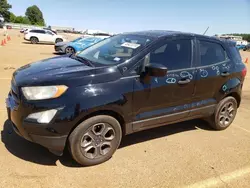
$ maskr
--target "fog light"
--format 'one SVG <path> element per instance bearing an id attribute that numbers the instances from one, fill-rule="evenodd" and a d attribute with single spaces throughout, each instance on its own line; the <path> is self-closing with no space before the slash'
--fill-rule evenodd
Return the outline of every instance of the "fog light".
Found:
<path id="1" fill-rule="evenodd" d="M 49 123 L 53 118 L 57 112 L 57 110 L 53 109 L 54 110 L 50 110 L 36 113 L 31 114 L 26 118 L 29 119 L 35 120 L 39 123 Z"/>

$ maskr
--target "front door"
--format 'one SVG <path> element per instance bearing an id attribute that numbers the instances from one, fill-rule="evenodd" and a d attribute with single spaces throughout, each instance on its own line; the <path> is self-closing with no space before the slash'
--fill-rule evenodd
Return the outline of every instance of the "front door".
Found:
<path id="1" fill-rule="evenodd" d="M 45 42 L 51 43 L 55 42 L 54 35 L 51 31 L 46 31 L 46 35 L 45 33 L 44 38 Z"/>
<path id="2" fill-rule="evenodd" d="M 162 43 L 157 45 L 151 52 L 147 54 L 145 58 L 139 63 L 139 67 L 137 71 L 143 71 L 144 66 L 149 63 L 151 64 L 156 63 L 164 65 L 168 68 L 168 74 L 164 77 L 150 77 L 149 80 L 143 80 L 139 78 L 135 78 L 134 83 L 133 105 L 134 117 L 133 127 L 134 131 L 137 131 L 166 124 L 172 122 L 188 117 L 191 106 L 191 101 L 193 96 L 195 84 L 196 70 L 193 66 L 194 62 L 194 58 L 193 42 L 192 38 L 177 38 L 173 40 L 167 40 Z"/>

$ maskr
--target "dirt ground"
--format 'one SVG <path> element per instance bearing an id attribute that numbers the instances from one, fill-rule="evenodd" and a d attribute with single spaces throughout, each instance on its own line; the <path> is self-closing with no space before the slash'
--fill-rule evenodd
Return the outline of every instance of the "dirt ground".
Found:
<path id="1" fill-rule="evenodd" d="M 247 75 L 243 91 L 243 100 L 235 120 L 231 127 L 224 131 L 212 131 L 204 122 L 198 121 L 192 121 L 171 125 L 142 132 L 127 136 L 123 140 L 121 146 L 110 160 L 100 165 L 89 167 L 80 167 L 67 155 L 60 157 L 55 156 L 42 147 L 22 139 L 13 132 L 7 120 L 7 116 L 5 108 L 5 99 L 10 88 L 10 81 L 13 71 L 22 65 L 42 59 L 54 56 L 54 45 L 32 45 L 23 41 L 23 35 L 15 31 L 10 31 L 11 41 L 8 41 L 5 47 L 0 46 L 0 84 L 1 88 L 0 95 L 0 129 L 1 133 L 0 150 L 0 187 L 7 188 L 16 187 L 21 188 L 34 187 L 32 188 L 57 187 L 134 187 L 141 187 L 145 188 L 150 187 L 198 187 L 249 187 L 250 183 L 250 89 L 250 81 L 249 74 Z M 242 59 L 250 58 L 250 52 L 242 52 Z M 0 29 L 0 43 L 3 37 Z M 67 36 L 71 39 L 75 36 Z"/>

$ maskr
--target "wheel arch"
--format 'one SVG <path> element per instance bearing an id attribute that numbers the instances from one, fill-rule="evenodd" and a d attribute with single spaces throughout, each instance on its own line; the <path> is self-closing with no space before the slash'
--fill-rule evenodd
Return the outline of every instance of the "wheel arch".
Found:
<path id="1" fill-rule="evenodd" d="M 37 36 L 32 36 L 31 35 L 30 40 L 33 38 L 36 38 L 38 41 L 39 43 L 39 40 Z"/>
<path id="2" fill-rule="evenodd" d="M 88 114 L 83 117 L 78 121 L 77 122 L 71 129 L 68 135 L 68 138 L 72 132 L 81 122 L 85 121 L 85 120 L 98 115 L 106 115 L 110 116 L 114 118 L 118 121 L 120 125 L 122 130 L 122 134 L 125 135 L 126 133 L 125 121 L 122 115 L 116 111 L 112 110 L 97 110 L 99 111 L 95 111 Z"/>
<path id="3" fill-rule="evenodd" d="M 235 98 L 237 102 L 237 106 L 239 107 L 241 102 L 241 98 L 240 94 L 236 92 L 233 92 L 228 94 L 223 98 L 229 97 L 230 96 Z"/>
<path id="4" fill-rule="evenodd" d="M 221 92 L 223 96 L 222 98 L 224 98 L 230 96 L 235 98 L 237 102 L 238 108 L 240 105 L 241 101 L 241 97 L 242 83 L 240 79 L 236 78 L 233 78 L 231 79 L 224 83 L 224 84 L 221 88 Z"/>
<path id="5" fill-rule="evenodd" d="M 58 39 L 63 41 L 63 38 L 59 38 L 61 37 L 57 38 L 56 37 L 55 41 L 55 43 Z"/>

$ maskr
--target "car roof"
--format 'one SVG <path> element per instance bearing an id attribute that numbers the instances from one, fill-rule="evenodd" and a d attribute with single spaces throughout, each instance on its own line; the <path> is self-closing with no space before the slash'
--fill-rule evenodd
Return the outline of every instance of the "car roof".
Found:
<path id="1" fill-rule="evenodd" d="M 201 38 L 209 40 L 215 40 L 227 43 L 233 43 L 235 42 L 227 39 L 222 39 L 214 36 L 210 36 L 198 34 L 185 32 L 178 31 L 162 30 L 147 30 L 149 31 L 145 31 L 131 32 L 124 33 L 122 34 L 127 34 L 138 35 L 151 37 L 156 38 L 168 37 L 177 36 L 192 36 Z"/>
<path id="2" fill-rule="evenodd" d="M 43 29 L 37 28 L 33 28 L 29 30 L 37 30 L 46 31 Z"/>

